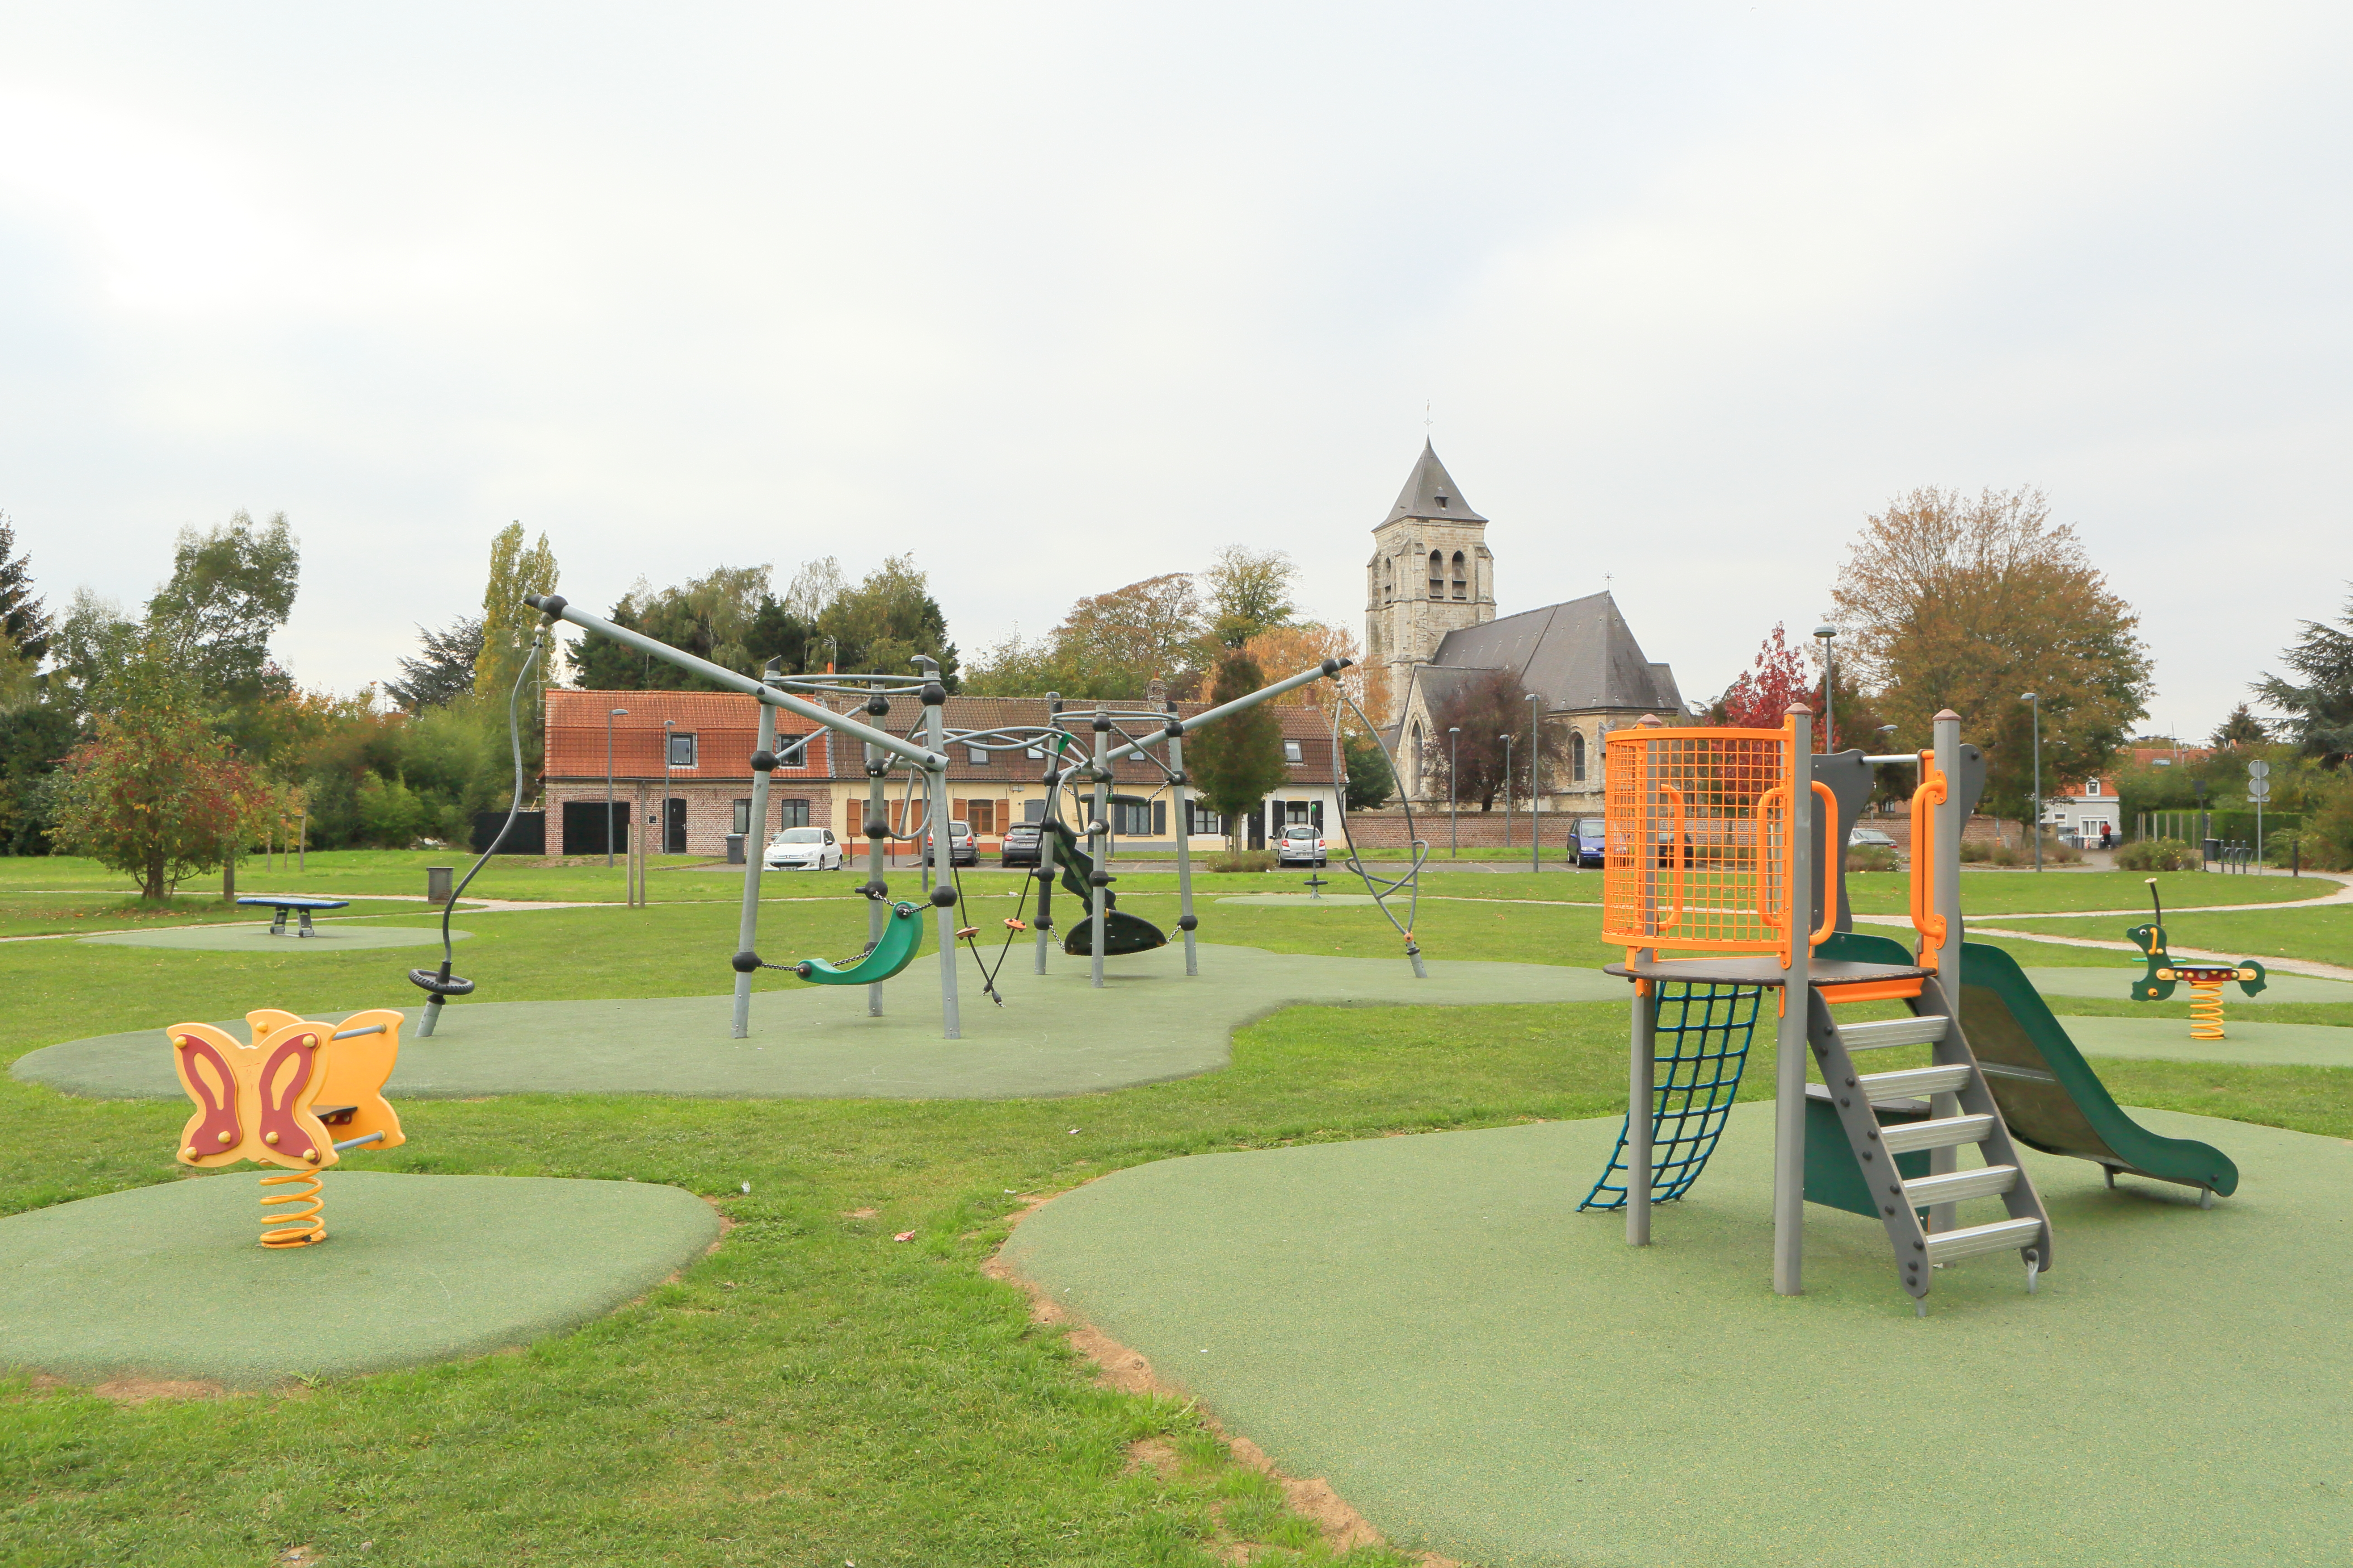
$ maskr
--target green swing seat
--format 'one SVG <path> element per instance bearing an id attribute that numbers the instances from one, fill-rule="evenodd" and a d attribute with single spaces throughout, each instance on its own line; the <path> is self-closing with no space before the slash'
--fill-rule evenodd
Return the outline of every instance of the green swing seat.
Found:
<path id="1" fill-rule="evenodd" d="M 855 985 L 886 982 L 902 973 L 914 958 L 921 945 L 923 931 L 919 906 L 902 901 L 893 903 L 881 935 L 860 956 L 839 964 L 822 959 L 804 960 L 792 966 L 794 973 L 806 981 L 819 984 Z"/>

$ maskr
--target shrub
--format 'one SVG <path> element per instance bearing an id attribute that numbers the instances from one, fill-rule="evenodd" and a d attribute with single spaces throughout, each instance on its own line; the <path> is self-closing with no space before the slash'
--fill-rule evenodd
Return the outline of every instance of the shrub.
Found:
<path id="1" fill-rule="evenodd" d="M 2191 846 L 2179 839 L 2157 838 L 2139 840 L 2123 847 L 2116 853 L 2116 863 L 2118 868 L 2134 871 L 2172 871 L 2198 868 L 2200 853 Z"/>
<path id="2" fill-rule="evenodd" d="M 1851 872 L 1892 872 L 1898 869 L 1896 852 L 1892 848 L 1880 846 L 1850 847 L 1846 856 L 1846 868 Z"/>
<path id="3" fill-rule="evenodd" d="M 2302 862 L 2317 869 L 2340 871 L 2353 869 L 2353 782 L 2341 783 L 2306 812 L 2300 836 Z"/>
<path id="4" fill-rule="evenodd" d="M 1274 870 L 1277 858 L 1271 850 L 1242 850 L 1219 855 L 1208 862 L 1207 869 L 1216 873 L 1262 872 Z"/>

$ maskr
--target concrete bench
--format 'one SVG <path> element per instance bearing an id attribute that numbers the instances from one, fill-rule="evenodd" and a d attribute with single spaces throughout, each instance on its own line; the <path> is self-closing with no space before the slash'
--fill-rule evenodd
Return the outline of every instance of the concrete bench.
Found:
<path id="1" fill-rule="evenodd" d="M 289 911 L 299 915 L 299 937 L 315 936 L 311 912 L 348 907 L 349 900 L 337 900 L 301 895 L 258 895 L 240 897 L 235 901 L 241 907 L 269 907 L 276 911 L 269 934 L 273 936 L 285 935 Z"/>

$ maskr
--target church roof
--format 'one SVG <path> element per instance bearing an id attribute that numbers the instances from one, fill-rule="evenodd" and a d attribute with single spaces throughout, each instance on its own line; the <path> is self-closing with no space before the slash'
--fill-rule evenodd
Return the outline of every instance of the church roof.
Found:
<path id="1" fill-rule="evenodd" d="M 1542 694 L 1548 710 L 1630 709 L 1655 711 L 1671 721 L 1683 710 L 1679 689 L 1668 665 L 1649 661 L 1608 592 L 1448 632 L 1433 653 L 1431 662 L 1415 671 L 1434 699 L 1439 685 L 1460 678 L 1454 672 L 1501 668 L 1512 670 L 1525 689 Z"/>
<path id="2" fill-rule="evenodd" d="M 1408 518 L 1425 518 L 1470 522 L 1483 522 L 1489 521 L 1470 507 L 1426 438 L 1425 447 L 1383 526 L 1388 522 Z"/>

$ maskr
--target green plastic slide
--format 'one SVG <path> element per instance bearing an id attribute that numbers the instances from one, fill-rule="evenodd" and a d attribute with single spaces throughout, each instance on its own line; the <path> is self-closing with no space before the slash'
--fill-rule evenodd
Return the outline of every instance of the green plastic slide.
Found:
<path id="1" fill-rule="evenodd" d="M 917 954 L 923 932 L 918 906 L 902 901 L 892 905 L 881 935 L 864 953 L 839 965 L 822 959 L 800 961 L 792 970 L 803 980 L 820 984 L 841 985 L 867 984 L 890 980 L 903 971 Z"/>
<path id="2" fill-rule="evenodd" d="M 2117 1105 L 2010 954 L 1991 945 L 1962 943 L 1959 1010 L 1964 1031 L 2010 1132 L 2037 1150 L 2084 1159 L 2117 1170 L 2229 1195 L 2238 1184 L 2238 1169 L 2225 1154 L 2204 1142 L 2159 1136 L 2139 1126 Z"/>

